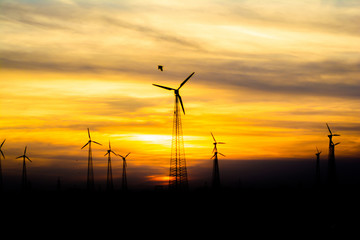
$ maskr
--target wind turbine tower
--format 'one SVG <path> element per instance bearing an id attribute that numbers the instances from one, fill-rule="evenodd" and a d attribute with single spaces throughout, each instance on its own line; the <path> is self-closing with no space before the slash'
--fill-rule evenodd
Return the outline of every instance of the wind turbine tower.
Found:
<path id="1" fill-rule="evenodd" d="M 110 141 L 109 142 L 109 150 L 108 148 L 107 152 L 104 156 L 108 155 L 108 159 L 107 172 L 107 189 L 108 191 L 112 191 L 113 189 L 113 181 L 112 172 L 111 159 L 111 155 L 110 157 L 111 153 L 112 153 L 116 155 L 116 153 L 112 151 Z"/>
<path id="2" fill-rule="evenodd" d="M 175 99 L 173 121 L 172 143 L 170 163 L 169 184 L 169 190 L 183 191 L 188 189 L 188 182 L 186 165 L 184 145 L 182 127 L 181 118 L 181 114 L 180 105 L 183 112 L 185 114 L 183 103 L 181 97 L 179 93 L 180 88 L 193 76 L 195 72 L 193 72 L 183 81 L 177 89 L 172 88 L 154 84 L 153 85 L 167 90 L 174 91 Z"/>
<path id="3" fill-rule="evenodd" d="M 122 171 L 123 169 L 122 176 L 122 190 L 125 192 L 127 189 L 127 182 L 126 167 L 127 169 L 126 157 L 131 153 L 129 152 L 125 157 L 121 155 L 117 155 L 120 156 L 123 160 L 123 166 Z"/>
<path id="4" fill-rule="evenodd" d="M 2 191 L 3 187 L 2 171 L 1 162 L 1 156 L 5 159 L 4 153 L 3 153 L 2 149 L 1 149 L 6 139 L 4 139 L 0 146 L 0 155 L 1 153 L 0 158 L 0 191 Z"/>
<path id="5" fill-rule="evenodd" d="M 214 141 L 214 146 L 213 151 L 214 155 L 210 158 L 212 159 L 214 158 L 213 166 L 212 183 L 213 189 L 217 190 L 218 189 L 220 188 L 220 177 L 218 159 L 218 154 L 219 154 L 223 156 L 226 156 L 221 153 L 218 152 L 217 148 L 217 144 L 226 144 L 223 142 L 217 142 L 213 134 L 211 132 L 212 137 Z"/>
<path id="6" fill-rule="evenodd" d="M 23 158 L 23 163 L 22 180 L 22 191 L 27 190 L 28 185 L 26 169 L 26 163 L 25 159 L 26 159 L 31 162 L 32 162 L 26 155 L 27 145 L 24 150 L 24 154 L 23 155 L 16 158 L 16 159 Z"/>
<path id="7" fill-rule="evenodd" d="M 335 144 L 333 143 L 332 138 L 334 136 L 341 136 L 338 134 L 333 134 L 328 124 L 326 123 L 328 130 L 330 134 L 328 135 L 329 139 L 329 145 L 328 164 L 328 182 L 330 186 L 335 186 L 337 182 L 336 168 L 335 157 L 335 146 L 339 144 L 341 142 L 339 142 Z"/>
<path id="8" fill-rule="evenodd" d="M 317 148 L 317 153 L 315 154 L 317 158 L 316 159 L 316 185 L 319 186 L 320 186 L 321 181 L 320 168 L 320 155 L 322 152 L 323 151 L 319 151 L 317 147 L 316 150 Z"/>
<path id="9" fill-rule="evenodd" d="M 92 151 L 91 147 L 91 143 L 96 143 L 94 144 L 103 145 L 95 141 L 91 140 L 91 138 L 89 128 L 87 128 L 88 132 L 88 135 L 89 139 L 87 143 L 80 149 L 82 149 L 88 145 L 89 145 L 88 156 L 88 162 L 87 179 L 87 189 L 92 191 L 93 189 L 94 191 L 94 179 L 93 166 Z"/>

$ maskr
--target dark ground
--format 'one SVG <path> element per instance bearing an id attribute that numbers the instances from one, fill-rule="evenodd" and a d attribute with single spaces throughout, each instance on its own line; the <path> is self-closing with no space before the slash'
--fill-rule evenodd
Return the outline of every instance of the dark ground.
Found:
<path id="1" fill-rule="evenodd" d="M 222 166 L 222 190 L 214 191 L 200 178 L 198 184 L 185 193 L 172 193 L 163 188 L 150 188 L 143 190 L 129 187 L 130 191 L 124 193 L 119 190 L 109 193 L 99 188 L 94 192 L 90 193 L 81 188 L 68 188 L 64 186 L 57 190 L 52 182 L 51 188 L 41 188 L 39 184 L 33 184 L 32 191 L 20 192 L 18 184 L 1 193 L 0 204 L 1 228 L 3 235 L 8 231 L 15 237 L 19 235 L 50 238 L 99 237 L 103 238 L 114 237 L 127 239 L 140 238 L 210 238 L 232 239 L 265 237 L 284 236 L 288 239 L 299 237 L 338 237 L 342 239 L 359 239 L 360 224 L 360 164 L 357 160 L 338 163 L 339 183 L 336 188 L 326 187 L 326 164 L 322 169 L 322 184 L 320 188 L 314 187 L 314 162 L 241 162 L 223 161 Z M 209 174 L 209 168 L 204 168 L 204 176 Z M 242 176 L 240 182 L 237 176 Z M 191 183 L 196 183 L 195 178 Z M 19 182 L 17 178 L 13 182 Z"/>
<path id="2" fill-rule="evenodd" d="M 203 238 L 207 237 L 238 238 L 246 233 L 253 237 L 262 236 L 266 234 L 280 234 L 291 237 L 303 235 L 308 236 L 335 234 L 359 233 L 360 225 L 360 186 L 341 186 L 336 189 L 294 188 L 283 188 L 225 189 L 215 192 L 208 189 L 199 189 L 183 193 L 171 193 L 167 191 L 136 191 L 124 193 L 118 192 L 110 193 L 104 192 L 68 191 L 34 191 L 26 193 L 15 192 L 4 193 L 1 199 L 2 217 L 7 222 L 1 227 L 5 230 L 7 225 L 12 226 L 22 226 L 32 233 L 37 227 L 43 233 L 42 229 L 48 229 L 52 235 L 76 235 L 85 237 L 94 234 L 100 234 L 105 237 L 114 234 L 131 233 L 133 237 L 148 237 L 152 236 L 174 238 L 195 236 Z"/>

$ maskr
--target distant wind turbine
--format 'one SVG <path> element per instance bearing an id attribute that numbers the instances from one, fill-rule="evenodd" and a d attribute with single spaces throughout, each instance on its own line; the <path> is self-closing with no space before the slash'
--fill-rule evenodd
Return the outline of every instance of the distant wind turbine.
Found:
<path id="1" fill-rule="evenodd" d="M 25 159 L 26 159 L 31 162 L 32 162 L 28 156 L 26 156 L 27 146 L 26 146 L 24 150 L 24 154 L 23 155 L 16 158 L 16 159 L 23 158 L 23 163 L 22 180 L 22 189 L 25 190 L 27 189 L 28 185 L 26 169 L 26 163 Z"/>
<path id="2" fill-rule="evenodd" d="M 316 161 L 316 182 L 317 186 L 320 186 L 321 179 L 320 170 L 320 155 L 322 152 L 321 150 L 320 152 L 316 146 L 317 153 L 315 154 L 317 158 Z"/>
<path id="3" fill-rule="evenodd" d="M 130 153 L 130 152 L 125 156 L 123 156 L 119 154 L 116 155 L 120 156 L 123 160 L 122 175 L 122 190 L 125 191 L 127 190 L 127 179 L 126 170 L 127 166 L 126 159 Z"/>
<path id="4" fill-rule="evenodd" d="M 213 159 L 214 157 L 213 170 L 212 181 L 212 185 L 214 189 L 219 189 L 220 187 L 220 177 L 218 159 L 218 154 L 219 154 L 223 156 L 226 156 L 221 153 L 218 152 L 217 148 L 217 144 L 226 144 L 223 142 L 217 142 L 213 134 L 211 132 L 212 137 L 214 141 L 214 146 L 213 151 L 214 155 L 210 158 Z"/>
<path id="5" fill-rule="evenodd" d="M 4 152 L 3 154 L 2 147 L 6 139 L 4 139 L 0 146 L 0 155 L 1 153 L 0 158 L 0 191 L 2 190 L 3 186 L 2 172 L 1 161 L 1 155 L 5 160 Z"/>
<path id="6" fill-rule="evenodd" d="M 111 159 L 111 155 L 110 157 L 111 153 L 112 153 L 116 155 L 117 155 L 113 150 L 112 152 L 110 141 L 109 139 L 109 149 L 108 149 L 106 154 L 104 156 L 108 155 L 108 159 L 107 174 L 107 190 L 112 191 L 113 189 L 113 181 L 112 172 Z"/>
<path id="7" fill-rule="evenodd" d="M 326 123 L 328 130 L 330 134 L 328 135 L 329 139 L 329 146 L 328 165 L 328 179 L 330 186 L 332 186 L 336 185 L 337 180 L 336 171 L 335 152 L 335 146 L 341 143 L 339 142 L 335 144 L 333 143 L 332 138 L 334 136 L 341 136 L 338 134 L 333 134 L 328 124 Z"/>
<path id="8" fill-rule="evenodd" d="M 183 104 L 182 99 L 179 92 L 180 88 L 194 75 L 194 71 L 183 81 L 177 89 L 172 88 L 156 84 L 153 84 L 154 86 L 162 88 L 167 90 L 174 91 L 175 96 L 175 100 L 173 120 L 173 127 L 172 144 L 170 164 L 169 185 L 169 190 L 180 190 L 180 191 L 188 189 L 188 184 L 186 164 L 183 137 L 181 121 L 181 112 L 179 109 L 179 103 L 183 112 L 185 115 L 185 110 Z"/>
<path id="9" fill-rule="evenodd" d="M 88 163 L 87 180 L 87 189 L 90 190 L 94 190 L 94 180 L 93 165 L 92 154 L 91 143 L 96 143 L 94 144 L 103 145 L 95 141 L 91 140 L 91 138 L 89 128 L 87 128 L 88 132 L 88 135 L 89 139 L 87 143 L 80 149 L 82 149 L 88 145 L 89 145 L 88 158 Z"/>

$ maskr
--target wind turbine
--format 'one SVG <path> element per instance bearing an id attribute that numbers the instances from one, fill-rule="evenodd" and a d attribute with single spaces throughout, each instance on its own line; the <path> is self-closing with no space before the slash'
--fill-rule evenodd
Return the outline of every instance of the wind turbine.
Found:
<path id="1" fill-rule="evenodd" d="M 92 154 L 91 143 L 96 143 L 94 144 L 103 145 L 95 141 L 91 140 L 91 138 L 89 128 L 87 128 L 88 132 L 88 135 L 89 139 L 87 143 L 80 149 L 82 149 L 88 145 L 89 145 L 88 156 L 88 162 L 87 179 L 87 189 L 90 190 L 94 190 L 94 178 L 93 167 Z"/>
<path id="2" fill-rule="evenodd" d="M 125 157 L 119 154 L 116 155 L 120 156 L 123 160 L 122 177 L 122 190 L 125 191 L 127 190 L 127 184 L 126 169 L 127 165 L 126 161 L 126 157 L 131 153 L 129 152 Z"/>
<path id="3" fill-rule="evenodd" d="M 111 153 L 112 153 L 116 155 L 117 155 L 113 150 L 112 152 L 110 141 L 109 139 L 109 149 L 108 149 L 106 154 L 104 156 L 108 155 L 108 159 L 107 174 L 107 190 L 112 191 L 113 189 L 113 181 L 112 172 L 111 159 L 111 155 L 110 157 Z"/>
<path id="4" fill-rule="evenodd" d="M 195 72 L 193 72 L 183 81 L 177 89 L 172 88 L 160 85 L 154 84 L 153 85 L 167 90 L 174 91 L 175 99 L 173 121 L 172 146 L 170 162 L 169 185 L 169 190 L 188 190 L 188 184 L 186 164 L 183 137 L 182 127 L 181 122 L 181 111 L 179 105 L 180 105 L 183 112 L 185 115 L 185 110 L 183 104 L 182 99 L 179 92 L 180 88 L 193 76 Z"/>
<path id="5" fill-rule="evenodd" d="M 23 163 L 22 180 L 22 189 L 25 190 L 26 190 L 28 186 L 26 170 L 26 163 L 25 159 L 26 159 L 31 162 L 32 162 L 28 156 L 26 156 L 27 146 L 26 146 L 24 150 L 24 154 L 23 155 L 16 158 L 16 159 L 23 158 Z"/>
<path id="6" fill-rule="evenodd" d="M 326 123 L 328 130 L 330 134 L 328 135 L 329 139 L 329 146 L 328 165 L 328 179 L 330 186 L 332 186 L 336 185 L 337 179 L 336 172 L 335 153 L 335 146 L 341 143 L 339 142 L 335 144 L 334 144 L 332 140 L 333 136 L 341 136 L 338 134 L 333 134 L 328 124 Z"/>
<path id="7" fill-rule="evenodd" d="M 214 189 L 219 189 L 220 187 L 220 178 L 219 169 L 218 158 L 218 154 L 219 154 L 223 156 L 226 156 L 219 152 L 218 152 L 217 148 L 217 144 L 226 144 L 223 142 L 217 142 L 214 136 L 211 131 L 211 134 L 214 141 L 214 146 L 213 151 L 214 155 L 210 158 L 212 159 L 214 158 L 213 168 L 212 183 Z"/>
<path id="8" fill-rule="evenodd" d="M 316 182 L 317 186 L 320 186 L 321 175 L 320 174 L 320 155 L 322 152 L 321 150 L 320 152 L 316 146 L 317 153 L 315 154 L 317 158 L 316 161 Z"/>
<path id="9" fill-rule="evenodd" d="M 5 159 L 4 153 L 3 153 L 2 149 L 1 149 L 3 145 L 6 140 L 7 139 L 4 139 L 0 146 L 0 154 L 1 152 L 0 159 L 0 191 L 2 190 L 3 186 L 2 172 L 1 161 L 1 156 Z"/>

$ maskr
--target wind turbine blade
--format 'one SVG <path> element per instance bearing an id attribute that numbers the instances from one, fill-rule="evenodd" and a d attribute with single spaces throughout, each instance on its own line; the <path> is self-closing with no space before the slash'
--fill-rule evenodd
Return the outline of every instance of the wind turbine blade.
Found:
<path id="1" fill-rule="evenodd" d="M 114 151 L 110 150 L 112 151 L 109 151 L 115 155 L 117 155 Z"/>
<path id="2" fill-rule="evenodd" d="M 332 135 L 332 133 L 328 124 L 326 123 L 328 129 L 331 135 Z"/>
<path id="3" fill-rule="evenodd" d="M 130 152 L 124 157 L 126 158 L 130 153 Z"/>
<path id="4" fill-rule="evenodd" d="M 108 151 L 104 156 L 108 155 L 109 153 Z"/>
<path id="5" fill-rule="evenodd" d="M 89 141 L 80 149 L 82 149 L 88 145 L 90 141 Z"/>
<path id="6" fill-rule="evenodd" d="M 24 156 L 26 154 L 27 146 L 26 146 L 24 150 Z"/>
<path id="7" fill-rule="evenodd" d="M 109 139 L 109 148 L 111 151 L 111 146 L 110 141 Z"/>
<path id="8" fill-rule="evenodd" d="M 18 156 L 20 157 L 16 157 L 16 159 L 22 158 L 24 156 Z"/>
<path id="9" fill-rule="evenodd" d="M 213 136 L 212 132 L 210 132 L 213 138 L 214 142 L 216 142 L 214 135 Z"/>
<path id="10" fill-rule="evenodd" d="M 116 154 L 122 158 L 124 158 L 122 155 L 118 154 Z"/>
<path id="11" fill-rule="evenodd" d="M 218 144 L 225 144 L 225 142 L 218 142 Z"/>
<path id="12" fill-rule="evenodd" d="M 319 154 L 319 151 L 317 147 L 316 148 L 316 149 Z"/>
<path id="13" fill-rule="evenodd" d="M 180 95 L 177 95 L 178 98 L 180 102 L 184 115 L 185 115 L 185 112 L 182 100 Z"/>
<path id="14" fill-rule="evenodd" d="M 6 139 L 4 139 L 4 140 L 0 146 L 0 149 L 2 147 Z"/>
<path id="15" fill-rule="evenodd" d="M 215 157 L 216 153 L 215 154 L 209 159 L 213 159 Z"/>
<path id="16" fill-rule="evenodd" d="M 0 152 L 4 159 L 5 159 L 5 157 L 1 149 Z"/>
<path id="17" fill-rule="evenodd" d="M 30 161 L 31 162 L 33 161 L 29 160 L 31 159 L 26 156 L 23 156 Z"/>
<path id="18" fill-rule="evenodd" d="M 152 85 L 162 88 L 169 90 L 175 90 L 175 89 L 163 86 L 155 84 L 152 84 Z"/>
<path id="19" fill-rule="evenodd" d="M 181 84 L 178 89 L 178 90 L 191 78 L 195 72 L 194 72 L 188 76 Z"/>
<path id="20" fill-rule="evenodd" d="M 340 142 L 339 142 L 335 144 L 334 145 L 334 146 L 340 144 Z"/>
<path id="21" fill-rule="evenodd" d="M 91 138 L 89 128 L 87 128 L 88 132 L 88 136 L 91 141 Z"/>
<path id="22" fill-rule="evenodd" d="M 333 134 L 333 136 L 341 136 L 338 134 Z"/>
<path id="23" fill-rule="evenodd" d="M 219 154 L 225 157 L 225 155 L 221 153 L 217 153 Z"/>
<path id="24" fill-rule="evenodd" d="M 318 153 L 321 154 L 323 152 L 321 151 Z"/>
<path id="25" fill-rule="evenodd" d="M 103 145 L 95 141 L 91 141 L 94 143 L 102 146 Z"/>

